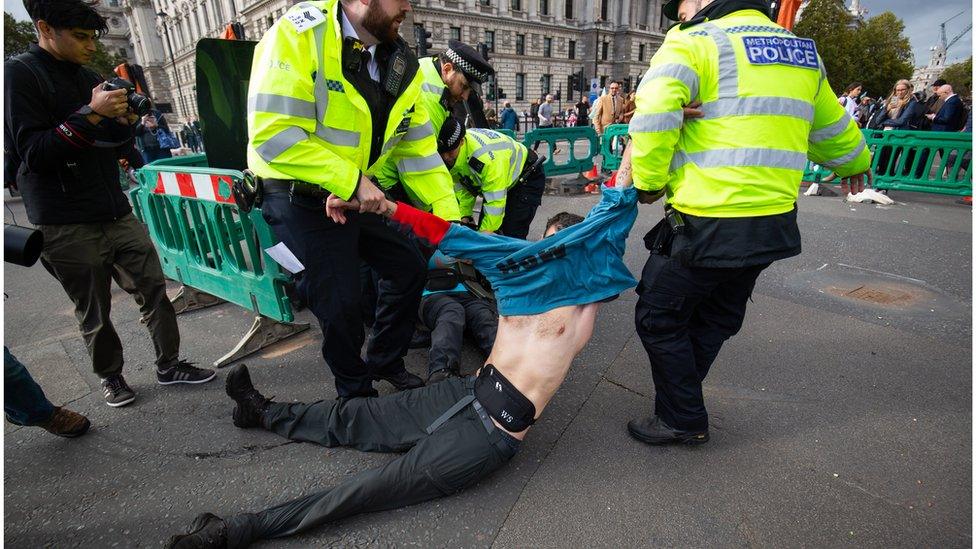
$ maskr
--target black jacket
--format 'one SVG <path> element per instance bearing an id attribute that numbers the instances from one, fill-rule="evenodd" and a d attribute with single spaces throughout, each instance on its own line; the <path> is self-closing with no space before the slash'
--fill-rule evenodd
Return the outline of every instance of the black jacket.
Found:
<path id="1" fill-rule="evenodd" d="M 933 121 L 931 130 L 953 132 L 962 129 L 965 124 L 966 114 L 965 107 L 957 94 L 946 99 Z"/>
<path id="2" fill-rule="evenodd" d="M 21 163 L 16 173 L 17 186 L 22 193 L 29 220 L 34 224 L 64 224 L 105 222 L 116 220 L 131 212 L 131 207 L 120 186 L 118 159 L 124 157 L 137 163 L 133 150 L 133 128 L 105 118 L 96 126 L 76 111 L 90 102 L 92 89 L 103 80 L 96 73 L 79 65 L 56 59 L 36 44 L 31 44 L 30 51 L 40 60 L 57 92 L 53 98 L 44 83 L 36 78 L 30 68 L 18 61 L 6 60 L 4 74 L 4 127 L 6 147 L 14 153 L 6 158 L 19 157 Z"/>

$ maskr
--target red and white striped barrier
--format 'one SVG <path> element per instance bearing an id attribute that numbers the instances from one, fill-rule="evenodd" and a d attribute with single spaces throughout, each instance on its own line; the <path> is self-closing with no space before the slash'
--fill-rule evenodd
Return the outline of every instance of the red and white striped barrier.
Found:
<path id="1" fill-rule="evenodd" d="M 156 194 L 164 194 L 219 202 L 223 203 L 236 204 L 230 191 L 233 182 L 230 176 L 188 173 L 158 172 L 157 179 L 157 184 L 153 191 Z M 227 197 L 221 196 L 220 187 L 222 183 L 226 185 Z"/>

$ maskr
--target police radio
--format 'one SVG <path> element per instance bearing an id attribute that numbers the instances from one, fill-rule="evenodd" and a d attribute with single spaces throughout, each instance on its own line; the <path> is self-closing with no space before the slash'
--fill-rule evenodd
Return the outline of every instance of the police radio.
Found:
<path id="1" fill-rule="evenodd" d="M 399 94 L 407 69 L 407 58 L 403 49 L 397 48 L 391 57 L 389 63 L 386 77 L 383 83 L 384 90 L 391 96 L 395 97 Z"/>

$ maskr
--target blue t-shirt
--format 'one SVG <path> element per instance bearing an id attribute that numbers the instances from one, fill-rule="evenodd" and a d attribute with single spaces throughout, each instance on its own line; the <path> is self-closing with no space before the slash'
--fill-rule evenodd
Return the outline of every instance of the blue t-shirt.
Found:
<path id="1" fill-rule="evenodd" d="M 452 225 L 438 245 L 439 250 L 452 257 L 470 259 L 474 265 L 492 284 L 500 313 L 506 316 L 539 314 L 558 307 L 594 303 L 617 295 L 638 284 L 623 262 L 626 239 L 637 215 L 637 192 L 632 186 L 623 189 L 604 187 L 602 199 L 589 213 L 583 222 L 564 229 L 547 238 L 534 242 L 497 235 L 477 232 L 459 225 Z"/>
<path id="2" fill-rule="evenodd" d="M 428 270 L 445 269 L 451 269 L 456 262 L 456 259 L 447 256 L 439 250 L 435 250 L 428 263 Z M 441 293 L 449 293 L 453 294 L 468 293 L 468 290 L 463 283 L 458 283 L 454 288 L 446 290 L 429 290 L 425 288 L 422 293 L 422 297 L 426 297 L 430 295 Z"/>

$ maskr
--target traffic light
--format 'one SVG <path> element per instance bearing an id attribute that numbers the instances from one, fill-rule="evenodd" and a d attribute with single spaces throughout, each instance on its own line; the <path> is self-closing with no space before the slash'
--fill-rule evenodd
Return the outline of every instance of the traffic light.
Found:
<path id="1" fill-rule="evenodd" d="M 498 87 L 498 92 L 497 94 L 500 99 L 506 99 L 507 97 L 503 89 L 504 88 Z"/>
<path id="2" fill-rule="evenodd" d="M 429 51 L 433 46 L 431 40 L 431 32 L 426 30 L 422 24 L 415 24 L 414 29 L 414 35 L 417 48 L 417 53 L 418 57 L 425 57 L 429 55 Z"/>
<path id="3" fill-rule="evenodd" d="M 487 44 L 482 42 L 478 42 L 478 49 L 479 53 L 485 61 L 489 61 L 489 48 Z"/>
<path id="4" fill-rule="evenodd" d="M 493 102 L 496 98 L 496 88 L 495 83 L 494 76 L 490 76 L 486 83 L 486 99 Z"/>

